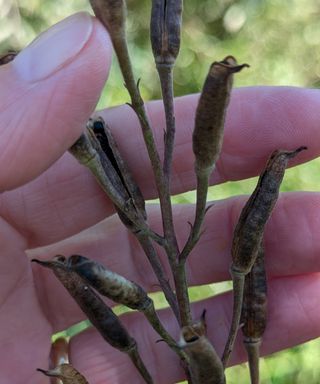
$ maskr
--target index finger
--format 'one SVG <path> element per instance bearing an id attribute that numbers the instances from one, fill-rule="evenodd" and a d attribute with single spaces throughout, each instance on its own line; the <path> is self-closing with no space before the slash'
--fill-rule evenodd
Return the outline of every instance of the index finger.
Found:
<path id="1" fill-rule="evenodd" d="M 277 148 L 292 149 L 305 144 L 309 150 L 302 153 L 294 160 L 296 163 L 311 160 L 319 155 L 320 147 L 316 145 L 320 138 L 319 122 L 320 118 L 320 94 L 317 90 L 283 87 L 255 87 L 234 90 L 227 115 L 224 141 L 221 154 L 210 183 L 219 183 L 230 180 L 237 180 L 256 175 L 260 172 L 271 151 Z M 88 171 L 66 155 L 43 175 L 33 182 L 15 191 L 1 195 L 0 212 L 4 218 L 32 238 L 32 246 L 37 246 L 53 242 L 74 234 L 94 224 L 114 212 L 113 205 L 106 199 L 93 177 L 89 176 Z M 127 160 L 136 180 L 142 189 L 146 199 L 157 197 L 150 165 L 137 119 L 131 108 L 126 105 L 99 112 L 111 126 L 123 156 Z M 175 99 L 177 128 L 173 167 L 172 186 L 171 190 L 173 194 L 186 191 L 195 187 L 194 167 L 191 141 L 194 115 L 198 94 Z M 164 118 L 162 105 L 159 100 L 146 104 L 154 130 L 156 140 L 161 154 L 163 146 Z"/>

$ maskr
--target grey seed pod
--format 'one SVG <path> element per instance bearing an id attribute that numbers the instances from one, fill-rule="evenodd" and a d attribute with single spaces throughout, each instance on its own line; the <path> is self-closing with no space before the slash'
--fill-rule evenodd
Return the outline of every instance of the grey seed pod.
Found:
<path id="1" fill-rule="evenodd" d="M 61 364 L 55 368 L 50 370 L 37 369 L 38 371 L 43 373 L 45 375 L 54 378 L 59 378 L 62 382 L 64 384 L 89 384 L 85 377 L 81 374 L 74 368 L 73 368 L 71 364 Z"/>
<path id="2" fill-rule="evenodd" d="M 180 47 L 180 35 L 182 12 L 182 0 L 153 0 L 152 5 L 150 29 L 151 44 L 156 64 L 159 65 L 172 65 L 178 55 Z"/>
<path id="3" fill-rule="evenodd" d="M 245 281 L 242 310 L 241 322 L 244 325 L 241 327 L 245 342 L 256 341 L 262 337 L 266 327 L 267 307 L 267 285 L 265 268 L 264 263 L 264 250 L 262 244 L 259 248 L 256 260 L 249 274 L 246 275 Z"/>
<path id="4" fill-rule="evenodd" d="M 146 292 L 137 284 L 116 273 L 109 270 L 99 263 L 79 255 L 73 255 L 68 258 L 68 267 L 77 273 L 101 294 L 109 298 L 115 302 L 125 305 L 132 309 L 143 310 L 151 304 L 151 299 L 148 297 Z"/>
<path id="5" fill-rule="evenodd" d="M 88 120 L 87 128 L 92 131 L 99 142 L 102 150 L 110 162 L 115 171 L 118 175 L 123 185 L 137 210 L 141 213 L 141 214 L 146 220 L 145 201 L 140 189 L 134 180 L 127 164 L 122 157 L 116 142 L 109 127 L 105 122 L 102 117 L 96 117 L 98 118 Z"/>
<path id="6" fill-rule="evenodd" d="M 136 342 L 128 333 L 118 318 L 114 313 L 102 300 L 85 282 L 77 273 L 68 268 L 66 259 L 63 255 L 58 255 L 49 261 L 41 261 L 34 258 L 32 261 L 51 269 L 59 280 L 64 286 L 93 325 L 105 340 L 113 347 L 123 352 L 127 353 L 136 368 L 144 379 L 146 383 L 153 384 L 152 378 L 145 366 L 139 354 Z"/>
<path id="7" fill-rule="evenodd" d="M 248 67 L 248 64 L 238 65 L 235 58 L 231 56 L 228 56 L 220 62 L 214 62 L 211 66 L 203 87 L 199 100 L 196 112 L 194 132 L 193 133 L 193 150 L 195 157 L 195 166 L 197 174 L 205 173 L 206 174 L 210 173 L 219 155 L 221 149 L 223 137 L 224 124 L 226 109 L 228 105 L 233 81 L 233 73 L 241 71 L 244 67 Z"/>
<path id="8" fill-rule="evenodd" d="M 262 245 L 260 245 L 256 260 L 249 274 L 246 275 L 245 282 L 241 317 L 242 328 L 242 332 L 244 336 L 243 342 L 247 352 L 251 380 L 251 384 L 259 384 L 259 366 L 260 346 L 263 334 L 265 330 L 267 321 L 267 285 L 264 261 L 264 250 Z"/>
<path id="9" fill-rule="evenodd" d="M 50 261 L 32 260 L 43 266 L 51 269 L 59 280 L 64 286 L 77 303 L 81 309 L 106 341 L 115 348 L 126 352 L 130 349 L 135 347 L 136 342 L 128 333 L 118 318 L 113 312 L 91 288 L 84 281 L 77 273 L 67 268 L 66 257 L 58 255 Z"/>
<path id="10" fill-rule="evenodd" d="M 248 274 L 254 262 L 260 245 L 262 240 L 264 230 L 266 223 L 270 216 L 279 195 L 279 190 L 285 171 L 288 161 L 307 147 L 300 147 L 293 151 L 276 150 L 271 155 L 268 161 L 265 169 L 260 176 L 257 186 L 244 207 L 240 215 L 238 223 L 235 228 L 232 246 L 232 266 L 231 268 L 234 272 Z"/>

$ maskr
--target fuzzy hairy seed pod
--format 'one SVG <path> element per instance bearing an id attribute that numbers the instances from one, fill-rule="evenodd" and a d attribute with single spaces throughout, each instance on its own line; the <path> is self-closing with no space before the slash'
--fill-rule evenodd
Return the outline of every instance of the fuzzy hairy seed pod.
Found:
<path id="1" fill-rule="evenodd" d="M 241 320 L 243 333 L 245 342 L 254 342 L 261 339 L 266 328 L 267 306 L 267 285 L 265 268 L 264 263 L 264 251 L 262 246 L 260 245 L 256 260 L 249 274 L 246 275 L 245 282 L 243 300 Z"/>
<path id="2" fill-rule="evenodd" d="M 190 326 L 183 327 L 181 331 L 180 342 L 180 346 L 185 352 L 189 358 L 189 366 L 192 383 L 197 384 L 225 384 L 224 368 L 220 359 L 209 340 L 206 338 L 206 328 L 204 316 L 206 312 L 204 312 L 200 321 Z"/>
<path id="3" fill-rule="evenodd" d="M 266 223 L 270 216 L 279 194 L 279 190 L 285 171 L 288 161 L 307 147 L 300 147 L 293 151 L 276 150 L 271 155 L 264 170 L 259 177 L 258 183 L 254 191 L 245 205 L 241 213 L 235 229 L 234 234 L 231 253 L 232 253 L 232 264 L 231 268 L 235 273 L 244 274 L 249 273 L 254 262 L 260 245 L 262 240 L 264 230 Z"/>
<path id="4" fill-rule="evenodd" d="M 126 9 L 125 0 L 90 0 L 91 6 L 96 16 L 102 23 L 106 27 L 111 37 L 116 36 L 123 34 L 125 29 Z"/>
<path id="5" fill-rule="evenodd" d="M 68 266 L 85 280 L 96 290 L 101 294 L 109 298 L 115 302 L 125 305 L 131 309 L 142 310 L 146 308 L 151 304 L 151 300 L 147 295 L 147 294 L 140 286 L 118 274 L 107 269 L 102 265 L 83 256 L 77 255 L 73 255 L 68 258 Z"/>
<path id="6" fill-rule="evenodd" d="M 156 65 L 172 65 L 175 61 L 178 55 L 180 47 L 180 35 L 182 12 L 182 0 L 152 0 L 152 6 L 150 28 L 151 43 Z"/>
<path id="7" fill-rule="evenodd" d="M 36 369 L 38 370 L 38 371 L 43 373 L 45 375 L 53 378 L 57 378 L 61 380 L 63 384 L 89 384 L 85 377 L 82 375 L 74 368 L 69 364 L 62 364 L 51 370 Z"/>
<path id="8" fill-rule="evenodd" d="M 211 66 L 203 87 L 199 100 L 196 112 L 195 123 L 193 134 L 193 150 L 195 157 L 195 166 L 197 174 L 206 173 L 211 172 L 220 152 L 222 144 L 226 109 L 228 105 L 233 81 L 233 73 L 241 71 L 244 67 L 248 67 L 248 64 L 238 65 L 235 58 L 231 56 L 228 56 L 220 62 L 214 62 Z"/>

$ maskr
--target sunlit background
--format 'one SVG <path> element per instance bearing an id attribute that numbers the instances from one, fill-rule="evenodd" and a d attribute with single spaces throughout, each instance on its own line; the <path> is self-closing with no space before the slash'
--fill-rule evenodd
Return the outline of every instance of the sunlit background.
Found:
<path id="1" fill-rule="evenodd" d="M 240 62 L 249 62 L 252 68 L 236 78 L 236 86 L 261 85 L 288 85 L 308 87 L 319 87 L 320 74 L 320 3 L 316 0 L 245 0 L 241 1 L 223 0 L 185 0 L 184 12 L 183 42 L 175 73 L 175 94 L 180 95 L 199 91 L 210 63 L 229 54 L 236 56 Z M 62 0 L 0 0 L 0 52 L 10 48 L 22 48 L 38 34 L 52 24 L 77 11 L 89 10 L 88 1 L 76 0 L 69 2 Z M 320 342 L 314 341 L 264 359 L 261 364 L 263 384 L 308 383 L 319 383 L 320 367 L 318 363 L 320 355 Z M 128 0 L 128 34 L 131 52 L 134 52 L 133 63 L 137 77 L 141 77 L 141 90 L 145 100 L 161 97 L 148 39 L 150 0 Z M 307 164 L 288 170 L 282 187 L 282 191 L 299 190 L 320 190 L 318 178 L 320 164 L 317 159 Z M 128 96 L 122 85 L 123 81 L 116 65 L 113 65 L 106 91 L 102 95 L 99 108 L 127 102 Z M 214 188 L 211 192 L 215 199 L 243 193 L 250 193 L 255 185 L 255 178 L 246 181 L 228 183 Z M 249 382 L 245 365 L 228 369 L 228 384 L 239 383 L 239 376 L 243 383 Z M 197 300 L 217 293 L 229 288 L 225 283 L 218 286 L 207 286 L 193 291 L 192 296 Z M 195 198 L 192 192 L 176 198 L 176 202 L 190 202 Z M 69 335 L 79 331 L 78 327 L 69 331 Z M 163 305 L 162 298 L 157 298 L 159 305 Z"/>

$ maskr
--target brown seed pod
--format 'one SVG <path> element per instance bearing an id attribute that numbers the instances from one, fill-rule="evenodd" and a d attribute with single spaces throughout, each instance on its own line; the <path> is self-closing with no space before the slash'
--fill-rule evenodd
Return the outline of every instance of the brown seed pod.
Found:
<path id="1" fill-rule="evenodd" d="M 267 284 L 264 263 L 264 250 L 262 245 L 261 245 L 255 262 L 249 274 L 246 274 L 241 318 L 242 330 L 244 337 L 243 341 L 247 351 L 251 380 L 251 384 L 259 384 L 259 351 L 262 337 L 266 327 L 267 315 Z"/>
<path id="2" fill-rule="evenodd" d="M 152 384 L 153 380 L 140 357 L 135 339 L 130 336 L 118 318 L 114 313 L 102 300 L 85 282 L 77 273 L 68 268 L 66 257 L 59 255 L 48 261 L 41 261 L 34 258 L 32 261 L 51 269 L 59 280 L 64 286 L 77 303 L 86 316 L 101 335 L 110 345 L 119 350 L 128 354 L 131 360 L 141 375 L 147 383 Z"/>
<path id="3" fill-rule="evenodd" d="M 200 97 L 196 112 L 194 132 L 193 133 L 193 150 L 195 157 L 195 166 L 197 174 L 206 173 L 210 173 L 219 155 L 222 143 L 225 115 L 226 109 L 229 102 L 233 79 L 233 73 L 241 71 L 244 67 L 248 67 L 248 64 L 238 65 L 235 58 L 231 56 L 228 56 L 220 62 L 214 62 L 211 66 L 203 87 Z"/>
<path id="4" fill-rule="evenodd" d="M 255 189 L 242 210 L 239 220 L 234 232 L 231 254 L 232 254 L 232 264 L 230 270 L 233 282 L 233 293 L 234 297 L 233 304 L 233 315 L 228 339 L 223 353 L 222 360 L 225 367 L 232 351 L 240 320 L 245 280 L 245 276 L 249 273 L 256 259 L 261 244 L 265 226 L 279 195 L 279 190 L 288 161 L 307 147 L 300 147 L 293 151 L 276 150 L 271 155 L 264 170 L 261 174 Z"/>
<path id="5" fill-rule="evenodd" d="M 108 31 L 111 36 L 111 38 L 115 35 L 123 34 L 124 33 L 126 14 L 126 8 L 124 0 L 90 0 L 90 3 L 93 10 L 98 19 L 101 21 Z"/>
<path id="6" fill-rule="evenodd" d="M 264 249 L 260 245 L 256 260 L 249 274 L 246 275 L 245 282 L 243 300 L 241 320 L 242 325 L 242 331 L 244 335 L 244 340 L 248 342 L 260 340 L 265 330 L 266 324 L 267 298 L 267 285 L 265 268 L 264 263 Z"/>
<path id="7" fill-rule="evenodd" d="M 271 155 L 264 170 L 259 177 L 258 183 L 254 191 L 245 205 L 241 213 L 234 232 L 232 247 L 232 270 L 237 273 L 248 274 L 255 260 L 259 247 L 261 243 L 265 226 L 270 216 L 279 194 L 279 190 L 285 171 L 288 161 L 297 155 L 301 151 L 306 149 L 306 147 L 300 147 L 293 151 L 276 150 Z"/>
<path id="8" fill-rule="evenodd" d="M 79 255 L 73 255 L 68 258 L 68 267 L 70 268 L 78 274 L 84 279 L 95 289 L 101 294 L 116 302 L 127 306 L 132 309 L 141 310 L 145 309 L 151 304 L 151 300 L 146 293 L 140 286 L 118 274 L 107 269 L 99 263 Z"/>
<path id="9" fill-rule="evenodd" d="M 81 309 L 107 342 L 114 347 L 123 351 L 127 351 L 135 346 L 135 340 L 131 338 L 126 330 L 123 326 L 118 318 L 113 312 L 91 288 L 84 281 L 77 273 L 67 268 L 66 259 L 64 256 L 59 255 L 54 257 L 51 261 L 32 260 L 45 267 L 52 269 L 55 275 L 64 286 L 77 303 Z"/>
<path id="10" fill-rule="evenodd" d="M 57 378 L 61 380 L 63 384 L 89 384 L 85 377 L 78 372 L 75 368 L 73 368 L 71 364 L 61 364 L 55 368 L 50 370 L 37 369 L 37 371 L 41 372 L 45 375 L 53 378 Z"/>
<path id="11" fill-rule="evenodd" d="M 126 190 L 129 197 L 132 201 L 137 210 L 141 213 L 142 217 L 146 219 L 145 200 L 140 189 L 134 180 L 128 166 L 121 155 L 116 142 L 109 127 L 105 122 L 102 117 L 100 117 L 93 119 L 88 119 L 87 128 L 92 131 L 99 142 L 102 150 L 105 154 L 121 181 L 124 189 Z"/>
<path id="12" fill-rule="evenodd" d="M 205 312 L 204 312 L 200 321 L 190 326 L 183 327 L 181 331 L 180 345 L 183 349 L 189 358 L 189 365 L 192 383 L 197 384 L 225 384 L 224 368 L 220 359 L 209 340 L 207 339 L 206 335 Z"/>
<path id="13" fill-rule="evenodd" d="M 153 0 L 152 3 L 150 30 L 151 43 L 156 65 L 172 65 L 178 55 L 180 47 L 180 35 L 182 11 L 182 0 Z"/>

